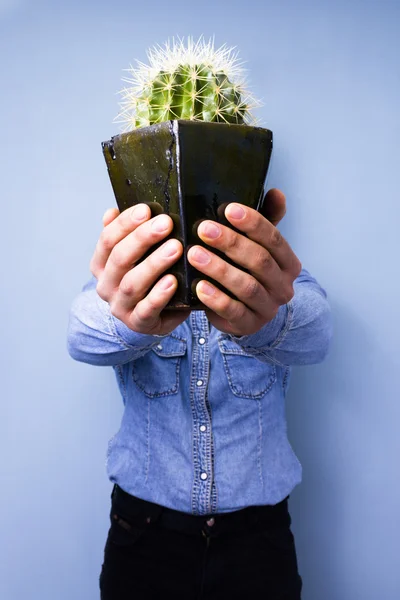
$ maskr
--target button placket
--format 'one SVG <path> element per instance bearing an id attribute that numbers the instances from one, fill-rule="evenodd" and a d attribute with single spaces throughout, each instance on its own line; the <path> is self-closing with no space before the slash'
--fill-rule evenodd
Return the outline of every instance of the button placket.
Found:
<path id="1" fill-rule="evenodd" d="M 211 444 L 211 429 L 208 425 L 210 417 L 206 401 L 207 386 L 209 371 L 209 358 L 207 340 L 208 335 L 207 330 L 208 322 L 205 316 L 199 311 L 192 315 L 192 328 L 194 337 L 198 342 L 194 348 L 194 353 L 192 373 L 192 377 L 194 380 L 193 396 L 194 394 L 194 424 L 199 433 L 194 437 L 197 447 L 196 452 L 199 468 L 197 475 L 196 510 L 203 514 L 209 512 L 211 508 L 212 467 Z"/>

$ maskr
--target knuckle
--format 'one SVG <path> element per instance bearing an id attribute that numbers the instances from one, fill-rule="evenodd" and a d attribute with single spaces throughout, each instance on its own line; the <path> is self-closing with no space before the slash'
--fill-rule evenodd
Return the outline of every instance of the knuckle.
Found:
<path id="1" fill-rule="evenodd" d="M 231 231 L 230 230 L 228 236 L 227 234 L 226 245 L 226 250 L 229 251 L 235 250 L 238 246 L 239 239 L 239 235 L 235 232 Z"/>
<path id="2" fill-rule="evenodd" d="M 296 257 L 295 265 L 294 266 L 294 270 L 293 268 L 295 278 L 297 278 L 300 274 L 302 270 L 302 264 L 300 260 Z"/>
<path id="3" fill-rule="evenodd" d="M 290 302 L 293 298 L 295 294 L 294 291 L 294 289 L 292 285 L 291 284 L 288 288 L 286 298 L 286 302 Z"/>
<path id="4" fill-rule="evenodd" d="M 283 286 L 279 295 L 279 300 L 284 304 L 288 303 L 294 296 L 294 290 L 293 285 L 289 284 L 285 284 L 287 285 Z"/>
<path id="5" fill-rule="evenodd" d="M 229 278 L 229 272 L 231 269 L 231 267 L 227 262 L 223 261 L 218 261 L 216 271 L 214 275 L 213 273 L 213 277 L 217 280 L 225 279 Z"/>
<path id="6" fill-rule="evenodd" d="M 152 318 L 152 304 L 150 300 L 150 303 L 148 297 L 145 302 L 142 302 L 137 305 L 135 309 L 135 316 L 137 321 L 139 325 L 148 323 Z"/>
<path id="7" fill-rule="evenodd" d="M 246 299 L 250 300 L 256 298 L 260 291 L 260 286 L 259 282 L 255 279 L 250 277 L 245 286 L 243 293 Z"/>
<path id="8" fill-rule="evenodd" d="M 131 296 L 134 294 L 135 290 L 135 286 L 133 280 L 126 277 L 121 280 L 119 288 L 121 293 L 124 295 Z"/>
<path id="9" fill-rule="evenodd" d="M 273 259 L 270 253 L 265 250 L 264 248 L 260 248 L 257 255 L 256 256 L 255 261 L 258 269 L 262 272 L 264 272 L 270 270 L 273 264 Z"/>
<path id="10" fill-rule="evenodd" d="M 226 318 L 230 318 L 230 317 L 232 310 L 231 306 L 232 302 L 232 299 L 225 295 L 224 295 L 219 299 L 218 306 L 218 311 L 222 313 L 225 317 Z"/>
<path id="11" fill-rule="evenodd" d="M 115 246 L 111 253 L 110 258 L 113 264 L 118 268 L 125 268 L 129 266 L 131 264 L 128 257 L 126 252 L 124 252 L 118 245 L 116 246 Z"/>
<path id="12" fill-rule="evenodd" d="M 231 322 L 236 322 L 241 320 L 244 316 L 246 309 L 244 305 L 241 302 L 233 300 L 233 299 L 225 295 L 224 295 L 219 299 L 218 306 L 218 312 L 222 314 L 224 318 Z"/>
<path id="13" fill-rule="evenodd" d="M 244 319 L 246 311 L 246 307 L 241 303 L 240 302 L 236 302 L 232 304 L 231 312 L 231 316 L 230 320 L 237 322 L 241 322 Z"/>
<path id="14" fill-rule="evenodd" d="M 248 216 L 250 217 L 248 221 L 246 231 L 251 234 L 256 232 L 259 230 L 261 223 L 261 215 L 257 212 L 253 212 Z"/>
<path id="15" fill-rule="evenodd" d="M 104 229 L 101 233 L 99 239 L 100 244 L 104 250 L 110 252 L 113 248 L 115 244 L 113 239 L 106 229 Z"/>
<path id="16" fill-rule="evenodd" d="M 103 280 L 99 280 L 96 286 L 96 291 L 100 298 L 104 300 L 104 301 L 108 301 L 108 294 L 107 294 Z"/>
<path id="17" fill-rule="evenodd" d="M 149 314 L 153 314 L 159 310 L 159 300 L 158 296 L 154 293 L 155 294 L 150 294 L 147 298 L 147 302 Z"/>
<path id="18" fill-rule="evenodd" d="M 169 259 L 162 257 L 162 253 L 156 251 L 152 253 L 136 267 L 137 271 L 137 276 L 142 286 L 147 282 L 147 286 L 150 294 L 153 290 L 153 286 L 157 283 L 157 279 L 165 269 L 166 267 L 165 261 Z"/>
<path id="19" fill-rule="evenodd" d="M 174 247 L 174 240 L 168 240 L 159 247 L 152 251 L 146 259 L 145 261 L 151 270 L 159 271 L 161 268 L 165 268 L 165 261 L 171 259 L 174 255 L 173 251 L 174 249 L 176 254 L 176 246 Z"/>
<path id="20" fill-rule="evenodd" d="M 120 318 L 120 312 L 118 303 L 115 298 L 114 298 L 109 301 L 110 311 L 113 316 L 117 318 Z"/>
<path id="21" fill-rule="evenodd" d="M 283 237 L 279 230 L 275 227 L 274 227 L 271 232 L 270 239 L 270 243 L 271 247 L 275 248 L 279 248 L 283 243 Z"/>
<path id="22" fill-rule="evenodd" d="M 131 240 L 133 244 L 139 247 L 146 246 L 150 244 L 154 244 L 158 240 L 151 228 L 151 221 L 146 221 L 140 225 L 128 234 L 129 239 Z"/>

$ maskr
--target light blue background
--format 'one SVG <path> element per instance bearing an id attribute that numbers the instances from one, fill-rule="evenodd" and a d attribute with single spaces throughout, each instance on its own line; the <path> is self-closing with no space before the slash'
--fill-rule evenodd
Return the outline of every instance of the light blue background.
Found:
<path id="1" fill-rule="evenodd" d="M 288 212 L 281 229 L 303 262 L 328 291 L 335 318 L 335 338 L 329 357 L 323 365 L 295 370 L 288 400 L 289 437 L 304 467 L 304 482 L 290 497 L 305 600 L 398 600 L 400 596 L 400 512 L 399 275 L 400 70 L 399 2 L 215 2 L 110 2 L 53 2 L 0 0 L 1 270 L 1 390 L 0 599 L 5 600 L 95 600 L 108 519 L 110 485 L 105 474 L 106 443 L 118 426 L 122 407 L 112 370 L 75 363 L 67 354 L 65 341 L 69 305 L 89 276 L 89 261 L 101 228 L 101 215 L 114 201 L 99 143 L 119 131 L 111 122 L 116 113 L 122 70 L 137 58 L 145 61 L 145 49 L 174 35 L 215 35 L 216 44 L 237 45 L 249 68 L 254 93 L 265 100 L 259 115 L 275 136 L 275 153 L 269 183 L 286 192 Z"/>

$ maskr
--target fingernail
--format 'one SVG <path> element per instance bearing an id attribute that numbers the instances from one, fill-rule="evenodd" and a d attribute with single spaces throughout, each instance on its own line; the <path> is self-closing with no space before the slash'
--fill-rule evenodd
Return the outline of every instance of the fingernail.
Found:
<path id="1" fill-rule="evenodd" d="M 201 249 L 202 248 L 196 248 L 193 252 L 192 257 L 195 261 L 199 262 L 197 263 L 205 264 L 209 263 L 211 259 L 209 254 Z"/>
<path id="2" fill-rule="evenodd" d="M 204 281 L 199 284 L 200 290 L 200 291 L 206 295 L 214 295 L 215 293 L 215 288 L 206 282 L 205 283 Z"/>
<path id="3" fill-rule="evenodd" d="M 154 231 L 158 232 L 162 232 L 166 231 L 169 227 L 170 221 L 167 215 L 158 215 L 153 221 L 151 226 Z"/>
<path id="4" fill-rule="evenodd" d="M 135 220 L 142 220 L 147 216 L 148 212 L 147 205 L 141 204 L 140 204 L 133 207 L 131 213 L 131 217 Z"/>
<path id="5" fill-rule="evenodd" d="M 165 257 L 170 257 L 177 253 L 177 250 L 176 243 L 171 240 L 162 248 L 162 255 Z"/>
<path id="6" fill-rule="evenodd" d="M 160 283 L 160 285 L 161 289 L 166 290 L 170 288 L 173 284 L 174 283 L 174 279 L 171 277 L 165 277 Z"/>
<path id="7" fill-rule="evenodd" d="M 215 239 L 219 236 L 221 232 L 220 228 L 216 225 L 213 223 L 209 222 L 205 224 L 204 224 L 202 228 L 202 233 L 207 237 L 211 239 Z"/>
<path id="8" fill-rule="evenodd" d="M 237 219 L 242 219 L 245 215 L 245 210 L 239 205 L 235 203 L 229 204 L 226 210 L 226 214 L 231 217 Z"/>

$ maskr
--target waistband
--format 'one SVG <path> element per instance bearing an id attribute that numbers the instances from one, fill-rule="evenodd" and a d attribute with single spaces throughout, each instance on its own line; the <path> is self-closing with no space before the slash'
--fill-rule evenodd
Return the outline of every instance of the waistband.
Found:
<path id="1" fill-rule="evenodd" d="M 165 528 L 192 535 L 200 535 L 212 537 L 225 533 L 232 533 L 256 531 L 271 527 L 290 527 L 291 519 L 288 509 L 288 496 L 278 504 L 272 505 L 250 506 L 240 510 L 224 513 L 216 513 L 205 515 L 195 515 L 178 511 L 147 501 L 138 498 L 129 494 L 115 484 L 111 495 L 112 501 L 111 518 L 122 518 L 136 526 L 146 526 L 156 523 Z"/>

